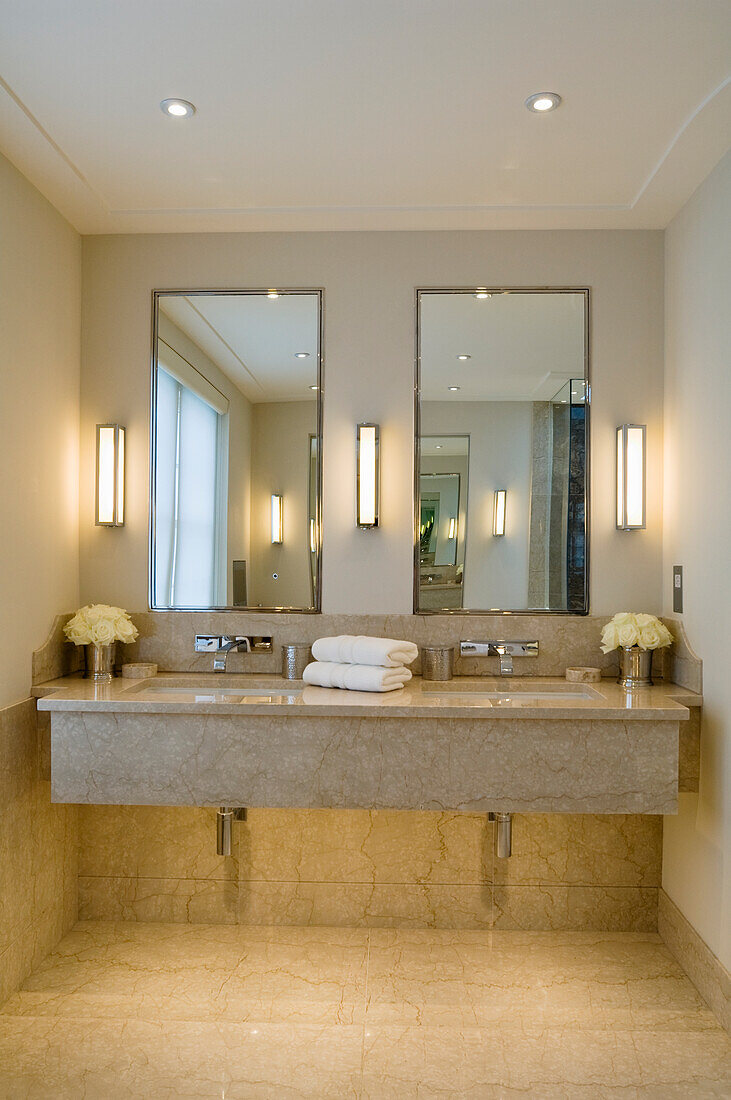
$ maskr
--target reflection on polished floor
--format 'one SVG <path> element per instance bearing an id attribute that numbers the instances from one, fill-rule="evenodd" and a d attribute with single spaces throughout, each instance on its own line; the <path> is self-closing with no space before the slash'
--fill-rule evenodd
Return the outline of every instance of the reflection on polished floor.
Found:
<path id="1" fill-rule="evenodd" d="M 416 1098 L 579 1097 L 729 1097 L 731 1093 L 731 1042 L 657 935 L 650 933 L 521 932 L 218 926 L 87 922 L 79 924 L 0 1011 L 0 1096 L 5 1100 L 116 1100 L 126 1098 L 238 1100 L 255 1097 Z"/>

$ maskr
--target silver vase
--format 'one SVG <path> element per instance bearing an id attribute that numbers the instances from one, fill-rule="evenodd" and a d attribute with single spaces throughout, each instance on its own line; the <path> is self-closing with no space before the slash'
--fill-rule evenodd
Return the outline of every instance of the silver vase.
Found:
<path id="1" fill-rule="evenodd" d="M 653 649 L 644 650 L 637 646 L 618 647 L 620 674 L 618 683 L 627 690 L 651 686 L 653 682 L 651 677 Z"/>
<path id="2" fill-rule="evenodd" d="M 114 667 L 116 647 L 116 642 L 106 645 L 99 645 L 89 644 L 85 646 L 85 678 L 91 679 L 96 683 L 110 683 L 114 676 Z"/>

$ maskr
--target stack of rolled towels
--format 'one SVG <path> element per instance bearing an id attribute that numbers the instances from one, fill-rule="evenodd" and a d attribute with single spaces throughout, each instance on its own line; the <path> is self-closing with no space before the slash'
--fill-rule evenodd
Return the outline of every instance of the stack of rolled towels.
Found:
<path id="1" fill-rule="evenodd" d="M 418 655 L 418 647 L 412 642 L 373 637 L 343 635 L 318 639 L 312 646 L 314 660 L 305 668 L 303 678 L 306 683 L 328 688 L 340 688 L 359 691 L 386 692 L 400 689 L 413 675 L 406 666 L 414 661 Z"/>

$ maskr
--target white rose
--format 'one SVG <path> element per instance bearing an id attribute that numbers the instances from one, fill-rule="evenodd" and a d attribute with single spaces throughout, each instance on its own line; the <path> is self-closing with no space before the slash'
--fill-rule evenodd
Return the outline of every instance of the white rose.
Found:
<path id="1" fill-rule="evenodd" d="M 641 628 L 638 643 L 642 649 L 656 649 L 662 644 L 660 633 L 656 626 L 651 622 Z"/>
<path id="2" fill-rule="evenodd" d="M 115 641 L 114 624 L 107 619 L 100 619 L 92 628 L 92 639 L 94 644 L 99 645 L 108 645 Z"/>
<path id="3" fill-rule="evenodd" d="M 612 623 L 617 627 L 630 623 L 634 623 L 635 617 L 632 613 L 626 612 L 619 612 L 612 618 Z"/>
<path id="4" fill-rule="evenodd" d="M 652 625 L 656 625 L 658 621 L 656 617 L 652 615 L 643 613 L 638 613 L 635 617 L 636 624 L 641 629 L 644 627 Z"/>
<path id="5" fill-rule="evenodd" d="M 636 626 L 632 623 L 627 623 L 618 627 L 617 631 L 618 645 L 624 647 L 629 647 L 635 645 L 638 639 L 638 632 Z"/>

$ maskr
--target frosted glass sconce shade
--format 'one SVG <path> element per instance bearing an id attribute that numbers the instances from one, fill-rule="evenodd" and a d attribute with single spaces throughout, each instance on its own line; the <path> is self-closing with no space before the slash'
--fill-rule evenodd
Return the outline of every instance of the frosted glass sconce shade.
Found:
<path id="1" fill-rule="evenodd" d="M 451 540 L 455 538 L 456 534 L 456 518 L 449 518 L 448 534 L 448 538 Z"/>
<path id="2" fill-rule="evenodd" d="M 493 520 L 493 536 L 499 537 L 505 535 L 506 503 L 507 492 L 503 489 L 494 491 Z"/>
<path id="3" fill-rule="evenodd" d="M 357 425 L 357 490 L 356 494 L 357 504 L 357 526 L 363 528 L 374 528 L 379 526 L 379 500 L 380 460 L 379 425 L 361 423 Z"/>
<path id="4" fill-rule="evenodd" d="M 644 529 L 646 525 L 646 425 L 623 424 L 617 428 L 616 444 L 617 450 L 617 503 L 616 528 L 622 530 Z"/>
<path id="5" fill-rule="evenodd" d="M 117 424 L 101 424 L 96 426 L 96 492 L 95 521 L 96 525 L 118 527 L 124 525 L 125 491 L 125 428 Z"/>
<path id="6" fill-rule="evenodd" d="M 283 495 L 275 493 L 271 495 L 271 544 L 283 544 Z"/>

